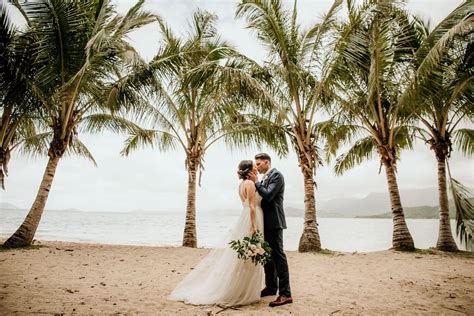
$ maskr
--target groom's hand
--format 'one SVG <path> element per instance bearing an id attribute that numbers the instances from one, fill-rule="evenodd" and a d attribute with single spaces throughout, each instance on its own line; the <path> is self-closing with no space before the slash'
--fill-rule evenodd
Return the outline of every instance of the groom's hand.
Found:
<path id="1" fill-rule="evenodd" d="M 248 179 L 254 182 L 254 183 L 257 182 L 257 176 L 254 172 L 250 172 L 248 175 Z"/>

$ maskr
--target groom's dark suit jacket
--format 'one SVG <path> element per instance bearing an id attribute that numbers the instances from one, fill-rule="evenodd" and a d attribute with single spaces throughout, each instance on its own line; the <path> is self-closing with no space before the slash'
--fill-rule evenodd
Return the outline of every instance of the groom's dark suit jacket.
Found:
<path id="1" fill-rule="evenodd" d="M 283 229 L 287 229 L 283 206 L 284 184 L 284 179 L 282 174 L 277 170 L 274 167 L 267 175 L 266 179 L 255 184 L 257 190 L 262 197 L 261 207 L 264 213 L 264 230 Z"/>

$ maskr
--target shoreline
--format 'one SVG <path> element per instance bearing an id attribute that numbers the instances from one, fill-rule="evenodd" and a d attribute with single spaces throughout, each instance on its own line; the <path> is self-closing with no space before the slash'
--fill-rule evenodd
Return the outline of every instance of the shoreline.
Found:
<path id="1" fill-rule="evenodd" d="M 98 246 L 123 247 L 137 247 L 166 249 L 185 248 L 180 245 L 141 244 L 129 244 L 113 243 L 89 241 L 84 241 L 76 240 L 72 241 L 66 240 L 56 240 L 52 239 L 42 240 L 38 240 L 34 239 L 32 246 L 46 247 L 50 244 L 54 243 L 63 244 Z M 474 251 L 467 251 L 463 249 L 459 249 L 459 251 L 453 253 L 436 250 L 433 246 L 429 248 L 417 248 L 412 252 L 405 252 L 401 251 L 401 253 L 419 253 L 445 255 L 461 255 L 465 254 L 467 258 L 471 256 L 474 258 Z M 323 248 L 321 254 L 347 255 L 348 254 L 371 254 L 381 252 L 393 251 L 392 248 L 370 251 L 345 251 L 335 250 L 327 248 Z M 7 239 L 9 235 L 0 235 L 0 252 L 5 251 L 1 246 Z M 209 251 L 217 247 L 198 246 L 196 249 L 208 250 Z M 299 253 L 298 250 L 284 249 L 285 253 Z M 21 251 L 21 248 L 17 249 Z"/>
<path id="2" fill-rule="evenodd" d="M 68 242 L 40 241 L 28 249 L 0 249 L 0 314 L 24 313 L 69 314 L 125 313 L 204 314 L 212 315 L 232 313 L 257 314 L 293 313 L 300 314 L 337 314 L 341 313 L 360 314 L 415 313 L 474 314 L 474 254 L 465 252 L 454 254 L 428 250 L 406 253 L 389 250 L 366 253 L 352 253 L 330 252 L 323 254 L 287 252 L 294 303 L 275 308 L 267 307 L 272 297 L 266 297 L 257 304 L 224 310 L 218 306 L 194 306 L 167 300 L 167 296 L 177 284 L 210 250 L 203 248 L 161 247 L 74 243 Z"/>

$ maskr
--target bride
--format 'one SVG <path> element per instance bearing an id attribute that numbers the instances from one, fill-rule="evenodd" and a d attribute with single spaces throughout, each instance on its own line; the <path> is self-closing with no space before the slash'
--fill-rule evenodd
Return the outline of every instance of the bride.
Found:
<path id="1" fill-rule="evenodd" d="M 173 300 L 182 301 L 188 304 L 199 305 L 217 304 L 228 306 L 246 305 L 260 301 L 260 292 L 264 284 L 264 275 L 263 268 L 260 264 L 256 266 L 249 260 L 245 261 L 237 258 L 237 254 L 227 243 L 231 240 L 241 239 L 246 236 L 250 236 L 257 231 L 263 232 L 263 212 L 261 208 L 261 197 L 256 191 L 254 182 L 246 178 L 252 172 L 256 174 L 257 170 L 252 160 L 244 160 L 239 163 L 237 174 L 242 181 L 239 186 L 239 195 L 243 206 L 243 210 L 236 224 L 233 228 L 223 248 L 217 248 L 211 251 L 181 282 L 170 294 L 169 299 Z"/>

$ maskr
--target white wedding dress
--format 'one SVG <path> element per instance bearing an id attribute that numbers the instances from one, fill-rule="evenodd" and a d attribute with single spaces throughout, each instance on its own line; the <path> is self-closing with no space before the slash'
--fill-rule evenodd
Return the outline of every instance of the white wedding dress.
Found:
<path id="1" fill-rule="evenodd" d="M 225 243 L 221 248 L 215 248 L 205 257 L 199 263 L 178 285 L 172 292 L 168 298 L 171 300 L 182 301 L 188 304 L 197 305 L 205 305 L 216 304 L 226 306 L 234 306 L 251 304 L 260 301 L 260 292 L 264 285 L 264 275 L 263 266 L 259 264 L 256 266 L 249 260 L 245 261 L 237 258 L 237 253 L 227 244 L 231 240 L 241 239 L 246 236 L 250 236 L 251 223 L 248 197 L 243 204 L 243 210 L 235 226 L 228 237 L 224 239 Z M 257 229 L 263 233 L 263 212 L 261 208 L 261 197 L 256 191 L 255 202 Z"/>

